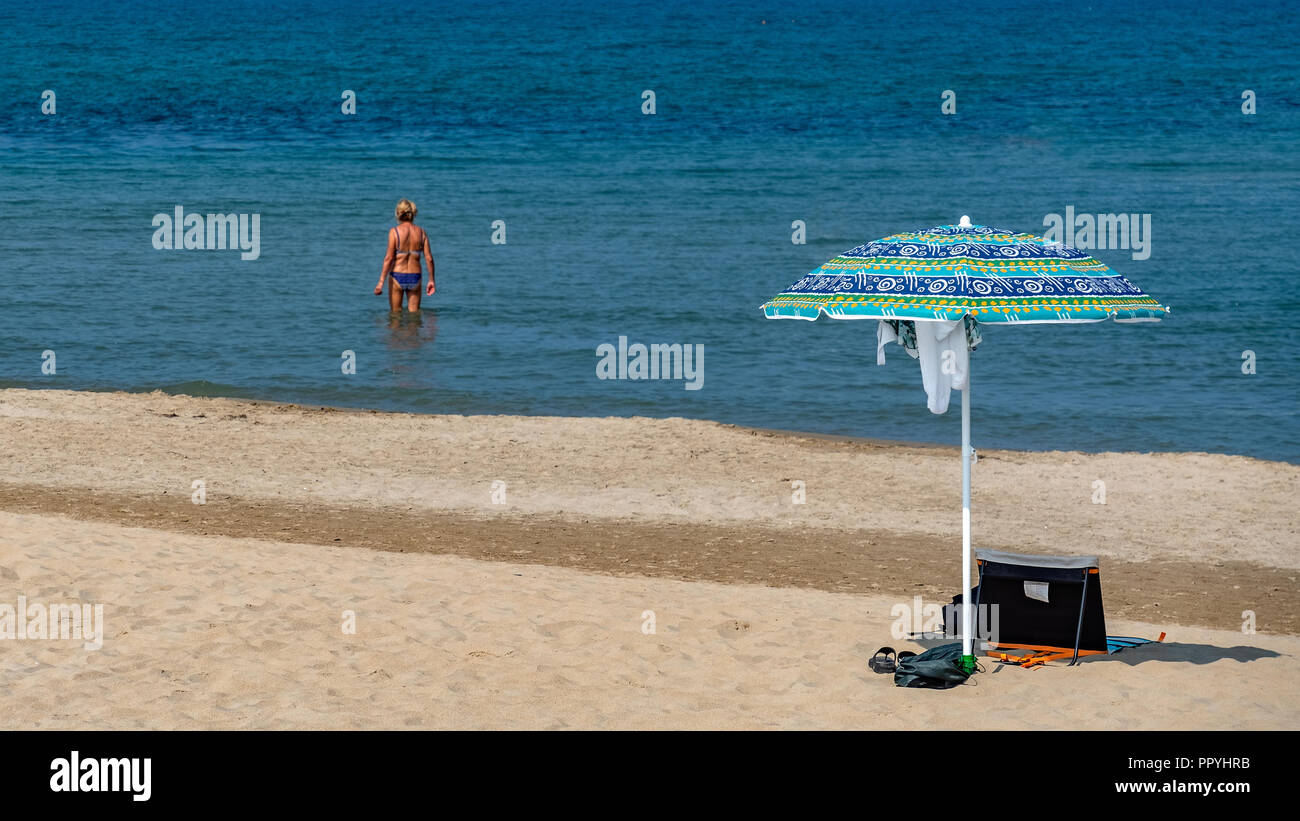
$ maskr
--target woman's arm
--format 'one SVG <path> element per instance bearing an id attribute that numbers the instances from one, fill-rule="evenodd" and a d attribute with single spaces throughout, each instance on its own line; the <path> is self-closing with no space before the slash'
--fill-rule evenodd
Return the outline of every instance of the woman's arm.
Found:
<path id="1" fill-rule="evenodd" d="M 397 244 L 396 237 L 396 229 L 391 229 L 390 231 L 386 254 L 381 266 L 381 272 L 379 281 L 375 288 L 374 293 L 378 295 L 382 294 L 383 287 L 395 264 L 395 260 Z"/>
<path id="2" fill-rule="evenodd" d="M 426 231 L 423 238 L 424 255 L 427 263 L 429 274 L 429 278 L 426 290 L 426 295 L 433 295 L 435 291 L 434 275 L 435 269 L 434 260 L 432 256 L 428 236 Z"/>

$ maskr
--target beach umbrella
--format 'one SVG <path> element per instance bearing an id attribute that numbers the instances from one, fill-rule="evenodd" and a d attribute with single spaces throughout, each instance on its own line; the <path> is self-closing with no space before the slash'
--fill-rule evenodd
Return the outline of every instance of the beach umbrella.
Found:
<path id="1" fill-rule="evenodd" d="M 1169 310 L 1109 267 L 1080 250 L 1039 236 L 974 225 L 963 215 L 958 225 L 945 225 L 917 232 L 895 234 L 848 250 L 814 270 L 762 306 L 766 318 L 815 320 L 822 315 L 841 320 L 877 319 L 877 362 L 883 364 L 883 345 L 896 340 L 919 360 L 931 412 L 944 412 L 950 389 L 962 390 L 962 664 L 968 673 L 974 670 L 971 621 L 970 470 L 970 393 L 969 352 L 980 340 L 980 324 L 1088 323 L 1112 318 L 1120 322 L 1159 321 Z"/>

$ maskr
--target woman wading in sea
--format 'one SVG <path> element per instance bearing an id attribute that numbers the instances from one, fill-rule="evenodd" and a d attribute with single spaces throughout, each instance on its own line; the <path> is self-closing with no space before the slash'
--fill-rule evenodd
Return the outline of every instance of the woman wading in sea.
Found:
<path id="1" fill-rule="evenodd" d="M 387 251 L 382 264 L 380 279 L 374 290 L 375 295 L 381 295 L 386 279 L 388 283 L 390 310 L 397 312 L 402 310 L 402 297 L 406 296 L 407 311 L 419 312 L 421 299 L 421 253 L 427 262 L 429 271 L 429 278 L 425 294 L 431 295 L 435 294 L 434 265 L 426 232 L 412 224 L 418 210 L 413 202 L 404 198 L 398 201 L 394 211 L 399 224 L 389 231 Z"/>

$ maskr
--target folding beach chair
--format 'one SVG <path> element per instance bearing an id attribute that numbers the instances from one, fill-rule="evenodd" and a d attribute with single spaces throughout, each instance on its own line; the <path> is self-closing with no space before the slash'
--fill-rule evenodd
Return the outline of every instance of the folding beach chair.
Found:
<path id="1" fill-rule="evenodd" d="M 1149 642 L 1143 639 L 1124 637 L 1107 637 L 1100 585 L 1099 562 L 1095 556 L 1033 556 L 977 549 L 975 553 L 980 583 L 971 591 L 977 614 L 981 605 L 997 606 L 996 618 L 985 621 L 997 627 L 996 642 L 986 653 L 997 660 L 1029 667 L 1069 657 L 1071 667 L 1083 656 L 1107 654 Z M 959 595 L 953 599 L 954 613 L 964 598 Z"/>

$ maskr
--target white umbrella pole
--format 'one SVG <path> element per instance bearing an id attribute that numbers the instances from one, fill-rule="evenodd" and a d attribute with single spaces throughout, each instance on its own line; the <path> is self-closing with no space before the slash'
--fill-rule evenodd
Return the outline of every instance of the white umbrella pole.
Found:
<path id="1" fill-rule="evenodd" d="M 971 582 L 970 492 L 971 484 L 970 405 L 970 366 L 968 362 L 966 384 L 962 392 L 962 502 L 963 552 L 962 655 L 961 664 L 968 673 L 974 672 L 975 662 L 972 650 L 973 641 L 972 620 L 973 607 L 970 600 Z"/>

